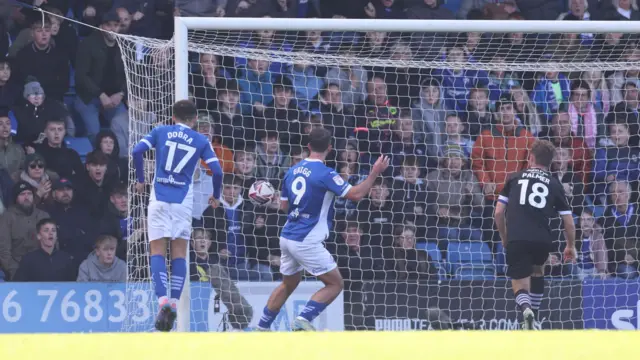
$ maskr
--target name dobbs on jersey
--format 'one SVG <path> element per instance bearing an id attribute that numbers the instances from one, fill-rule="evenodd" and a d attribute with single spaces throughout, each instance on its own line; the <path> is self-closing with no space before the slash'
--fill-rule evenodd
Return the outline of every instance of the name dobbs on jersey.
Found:
<path id="1" fill-rule="evenodd" d="M 168 139 L 179 138 L 183 140 L 189 144 L 192 144 L 193 140 L 194 139 L 187 134 L 181 131 L 174 131 L 172 132 L 168 132 L 167 135 Z"/>
<path id="2" fill-rule="evenodd" d="M 536 179 L 546 184 L 550 184 L 550 179 L 545 175 L 547 174 L 536 172 L 525 172 L 522 174 L 522 178 Z"/>

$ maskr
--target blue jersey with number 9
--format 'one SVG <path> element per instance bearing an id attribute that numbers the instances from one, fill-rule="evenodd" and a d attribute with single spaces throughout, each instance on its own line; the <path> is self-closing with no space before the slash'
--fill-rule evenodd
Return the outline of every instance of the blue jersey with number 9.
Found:
<path id="1" fill-rule="evenodd" d="M 323 242 L 328 236 L 331 228 L 334 209 L 333 205 L 335 196 L 345 196 L 352 186 L 333 170 L 327 167 L 321 160 L 313 159 L 306 159 L 289 169 L 284 179 L 281 195 L 281 199 L 288 201 L 289 216 L 281 234 L 282 238 L 294 241 Z"/>
<path id="2" fill-rule="evenodd" d="M 151 195 L 151 199 L 171 203 L 187 203 L 192 204 L 192 179 L 200 158 L 208 164 L 218 161 L 211 144 L 205 136 L 183 124 L 174 124 L 176 125 L 160 126 L 155 128 L 140 141 L 150 148 L 156 148 L 155 176 Z"/>

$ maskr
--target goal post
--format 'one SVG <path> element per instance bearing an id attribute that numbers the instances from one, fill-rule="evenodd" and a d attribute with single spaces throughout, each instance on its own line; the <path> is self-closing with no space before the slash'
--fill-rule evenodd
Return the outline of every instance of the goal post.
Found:
<path id="1" fill-rule="evenodd" d="M 225 71 L 234 73 L 247 63 L 247 59 L 263 60 L 283 64 L 279 69 L 284 69 L 298 63 L 310 64 L 325 68 L 323 87 L 318 87 L 312 98 L 298 98 L 305 92 L 296 90 L 295 76 L 290 76 L 292 80 L 285 83 L 275 83 L 285 77 L 285 70 L 271 78 L 268 84 L 270 93 L 260 95 L 274 102 L 276 88 L 281 89 L 292 87 L 295 100 L 301 104 L 298 109 L 300 114 L 300 128 L 295 128 L 302 134 L 297 138 L 304 138 L 304 127 L 319 124 L 337 131 L 339 125 L 326 123 L 326 119 L 317 120 L 316 115 L 321 112 L 317 108 L 322 100 L 318 99 L 330 85 L 345 80 L 326 78 L 333 68 L 337 69 L 334 74 L 341 74 L 340 66 L 350 66 L 364 70 L 365 76 L 352 69 L 348 76 L 360 78 L 366 83 L 348 96 L 351 102 L 344 104 L 355 120 L 348 129 L 335 136 L 340 142 L 339 157 L 341 152 L 345 153 L 346 159 L 336 158 L 332 163 L 337 166 L 345 165 L 345 169 L 354 179 L 363 174 L 367 162 L 377 154 L 381 153 L 380 149 L 372 150 L 375 144 L 371 139 L 367 139 L 365 149 L 360 134 L 353 130 L 361 125 L 358 121 L 366 120 L 368 108 L 358 115 L 352 115 L 368 96 L 366 82 L 378 74 L 386 84 L 385 90 L 393 88 L 395 98 L 404 104 L 389 106 L 389 112 L 386 116 L 394 116 L 393 126 L 389 127 L 390 136 L 402 137 L 403 130 L 396 128 L 402 126 L 401 117 L 408 117 L 413 121 L 411 127 L 416 132 L 421 128 L 422 134 L 414 134 L 416 145 L 419 141 L 425 148 L 424 153 L 414 154 L 418 158 L 424 157 L 424 162 L 417 163 L 420 180 L 426 188 L 425 193 L 432 195 L 444 191 L 437 186 L 438 178 L 430 179 L 428 174 L 439 167 L 446 153 L 452 156 L 462 156 L 469 166 L 471 173 L 471 155 L 464 152 L 473 146 L 473 141 L 451 146 L 463 154 L 450 153 L 446 141 L 448 134 L 444 124 L 431 132 L 444 143 L 438 143 L 434 154 L 429 153 L 432 144 L 428 134 L 421 126 L 415 126 L 418 118 L 422 123 L 423 117 L 415 115 L 414 102 L 420 102 L 420 98 L 407 99 L 413 95 L 410 89 L 401 94 L 399 88 L 419 87 L 418 96 L 422 96 L 422 87 L 429 87 L 422 81 L 440 76 L 435 74 L 434 69 L 474 70 L 474 79 L 498 72 L 518 73 L 516 82 L 503 89 L 499 85 L 486 83 L 482 85 L 463 86 L 464 98 L 456 98 L 455 92 L 459 83 L 453 82 L 452 99 L 444 99 L 445 95 L 441 94 L 444 103 L 451 103 L 452 108 L 442 107 L 442 122 L 453 113 L 457 114 L 461 121 L 466 121 L 466 115 L 470 93 L 482 88 L 486 91 L 489 104 L 485 105 L 489 113 L 487 122 L 482 126 L 493 126 L 497 120 L 495 105 L 500 103 L 501 96 L 494 97 L 492 86 L 497 85 L 498 93 L 507 92 L 513 97 L 514 107 L 520 101 L 527 110 L 521 110 L 527 119 L 517 119 L 516 123 L 525 127 L 534 135 L 549 134 L 558 109 L 548 110 L 545 101 L 534 99 L 535 87 L 524 84 L 536 84 L 540 81 L 538 73 L 551 72 L 563 72 L 575 76 L 567 81 L 577 81 L 586 72 L 598 72 L 603 81 L 608 84 L 610 79 L 605 76 L 613 75 L 617 72 L 631 69 L 640 71 L 640 51 L 635 57 L 628 54 L 637 48 L 639 41 L 635 36 L 640 36 L 640 22 L 628 21 L 558 21 L 454 20 L 379 20 L 357 19 L 302 19 L 280 18 L 219 18 L 175 17 L 174 22 L 175 27 L 173 40 L 167 41 L 155 40 L 123 35 L 118 36 L 119 44 L 130 51 L 122 51 L 128 78 L 129 99 L 145 99 L 149 105 L 143 110 L 167 117 L 167 109 L 170 105 L 164 97 L 168 96 L 176 101 L 195 97 L 196 102 L 219 101 L 219 99 L 208 99 L 194 93 L 194 59 L 193 55 L 209 54 L 221 58 L 243 59 L 244 63 L 236 60 L 225 64 L 215 63 Z M 349 312 L 364 312 L 357 307 L 362 302 L 362 307 L 371 306 L 369 312 L 388 315 L 389 319 L 376 321 L 375 325 L 366 325 L 366 329 L 379 329 L 407 328 L 400 318 L 415 318 L 419 312 L 427 313 L 435 308 L 444 309 L 450 308 L 448 314 L 460 320 L 473 317 L 467 314 L 462 309 L 452 310 L 461 300 L 472 301 L 471 297 L 476 296 L 486 297 L 490 301 L 483 304 L 494 303 L 494 309 L 484 309 L 495 315 L 498 324 L 498 316 L 511 322 L 511 303 L 498 302 L 496 297 L 505 297 L 508 292 L 503 291 L 507 286 L 501 277 L 498 282 L 494 276 L 499 273 L 498 264 L 501 250 L 496 248 L 496 243 L 486 239 L 486 229 L 472 220 L 468 223 L 446 216 L 449 225 L 441 226 L 440 219 L 446 217 L 435 208 L 429 216 L 439 220 L 434 223 L 424 214 L 418 214 L 416 209 L 411 208 L 411 220 L 406 220 L 403 208 L 399 211 L 394 207 L 393 211 L 394 219 L 388 227 L 376 227 L 373 218 L 347 215 L 335 222 L 336 233 L 346 232 L 348 227 L 356 223 L 360 238 L 379 236 L 385 238 L 379 248 L 366 253 L 368 257 L 379 259 L 380 270 L 370 277 L 361 273 L 362 279 L 349 279 L 362 281 L 362 288 L 355 291 L 370 295 L 349 296 L 349 299 L 345 298 L 345 316 L 357 316 Z M 399 303 L 397 309 L 385 302 L 390 298 L 396 298 L 395 291 L 401 287 L 387 286 L 383 283 L 396 269 L 392 266 L 388 266 L 389 259 L 380 254 L 389 250 L 396 251 L 397 237 L 403 237 L 406 231 L 412 232 L 420 243 L 420 249 L 433 251 L 433 248 L 424 248 L 424 243 L 431 244 L 438 242 L 436 252 L 444 251 L 453 254 L 453 247 L 439 242 L 442 237 L 452 236 L 452 228 L 459 237 L 464 233 L 466 239 L 448 239 L 449 243 L 472 244 L 471 248 L 478 249 L 475 244 L 488 244 L 492 257 L 482 265 L 494 273 L 490 276 L 486 274 L 474 278 L 475 268 L 468 277 L 464 277 L 466 267 L 450 263 L 441 258 L 435 259 L 436 253 L 428 253 L 433 262 L 438 264 L 438 276 L 441 281 L 456 281 L 460 279 L 474 280 L 480 286 L 478 291 L 466 289 L 462 286 L 448 284 L 438 289 L 432 287 L 428 289 L 415 285 L 406 285 L 406 288 L 421 292 L 420 296 L 431 296 L 439 299 L 434 301 L 411 300 L 413 294 L 409 294 L 408 302 L 402 310 Z M 330 34 L 354 32 L 360 34 L 379 32 L 387 33 L 385 40 L 385 56 L 374 56 L 358 47 L 358 52 L 353 52 L 346 40 L 340 40 L 338 44 L 330 44 L 347 50 L 343 51 L 324 51 L 313 52 L 302 46 L 306 42 L 305 33 L 314 31 Z M 600 54 L 593 55 L 591 44 L 586 56 L 575 50 L 575 42 L 561 42 L 562 34 L 589 34 L 594 35 L 586 41 L 607 43 L 609 34 L 623 34 L 627 36 L 622 44 L 619 36 L 611 42 L 621 45 L 610 51 L 621 51 L 616 59 Z M 592 153 L 591 162 L 598 149 L 610 146 L 604 109 L 598 109 L 594 114 L 594 128 L 571 131 L 582 131 L 581 136 L 590 139 L 582 144 L 583 148 L 570 150 L 573 156 L 579 150 Z M 591 181 L 591 174 L 581 173 L 575 176 L 584 176 L 586 182 L 574 196 L 588 199 L 580 206 L 603 210 L 608 203 L 600 201 L 607 195 L 607 180 L 602 179 Z M 468 55 L 463 61 L 451 60 L 441 48 L 448 48 L 450 40 L 454 42 L 472 33 L 481 33 L 478 40 L 476 57 L 471 61 L 472 55 Z M 278 48 L 270 48 L 266 46 L 247 46 L 248 38 L 245 33 L 257 32 L 271 30 L 274 41 L 280 42 Z M 497 38 L 505 34 L 515 33 L 529 34 L 530 47 L 508 47 L 493 38 L 490 34 L 495 34 Z M 198 294 L 191 293 L 191 285 L 187 279 L 178 309 L 179 314 L 192 314 L 191 306 L 195 298 L 206 303 L 211 299 L 200 299 Z M 246 127 L 249 122 L 240 124 L 244 131 L 234 130 L 228 133 L 233 139 L 225 144 L 248 143 L 232 151 L 242 151 L 252 143 L 255 147 L 257 141 L 249 140 L 248 130 L 259 130 Z M 433 51 L 434 56 L 414 56 L 420 46 L 421 38 L 411 37 L 415 33 L 430 34 L 438 48 Z M 579 300 L 577 294 L 573 291 L 564 292 L 554 288 L 555 304 L 570 304 L 576 308 L 582 306 L 572 300 Z M 396 184 L 401 176 L 404 158 L 395 164 L 394 173 L 384 179 L 390 193 L 400 191 Z M 139 45 L 146 47 L 148 56 L 166 57 L 166 65 L 161 59 L 141 67 L 135 51 Z M 550 328 L 576 328 L 571 319 L 560 316 L 551 320 Z M 192 331 L 192 316 L 178 316 L 177 331 Z M 304 144 L 299 140 L 294 144 L 289 135 L 294 134 L 290 127 L 285 131 L 279 128 L 275 131 L 280 135 L 284 132 L 290 132 L 286 137 L 288 152 Z M 136 114 L 130 124 L 131 140 L 142 136 L 138 119 L 140 115 Z M 407 69 L 408 74 L 420 74 L 420 82 L 408 84 L 403 72 L 396 69 Z M 357 174 L 348 166 L 351 149 L 356 152 L 358 167 Z M 394 206 L 402 202 L 416 204 L 418 200 L 408 200 L 393 198 L 393 194 L 388 196 Z M 137 273 L 130 274 L 129 281 L 135 283 L 148 280 Z M 424 206 L 428 207 L 435 203 L 438 206 L 447 207 L 437 202 L 446 200 L 429 197 L 429 202 L 423 201 Z M 339 204 L 346 208 L 345 213 L 355 213 L 359 210 L 355 204 Z M 471 218 L 479 216 L 483 219 L 491 218 L 491 214 L 473 212 L 473 217 L 468 213 L 464 216 Z M 130 324 L 124 327 L 129 331 L 147 330 L 140 325 Z M 615 97 L 614 90 L 620 92 L 621 83 L 615 83 L 616 89 L 608 88 L 608 96 Z M 249 211 L 254 218 L 262 215 L 263 209 L 253 208 Z M 615 103 L 609 98 L 607 105 L 608 112 L 612 114 Z M 139 260 L 142 254 L 128 255 L 139 264 L 145 263 Z M 397 44 L 407 44 L 409 56 L 400 49 Z M 263 308 L 253 307 L 253 316 L 258 317 Z M 464 247 L 457 249 L 463 256 L 458 260 L 465 262 Z M 448 91 L 440 80 L 438 86 L 439 91 Z M 254 116 L 253 112 L 241 113 L 242 118 Z M 560 281 L 569 281 L 568 277 L 579 278 L 574 274 L 565 276 Z M 213 118 L 217 109 L 208 108 L 208 112 Z M 130 105 L 130 113 L 142 110 Z M 488 198 L 484 196 L 480 187 L 480 197 L 484 203 Z M 482 239 L 469 239 L 480 232 Z M 227 84 L 235 76 L 226 74 Z M 615 179 L 633 184 L 632 179 Z M 504 51 L 504 56 L 494 56 L 498 51 Z M 272 105 L 260 103 L 266 110 Z M 585 77 L 584 81 L 601 84 Z M 387 234 L 392 237 L 390 242 L 385 242 Z M 550 44 L 555 41 L 559 42 L 553 49 Z M 398 220 L 397 213 L 404 214 L 402 219 Z M 260 244 L 255 246 L 266 248 L 270 245 Z M 551 96 L 552 90 L 545 92 L 545 96 Z M 152 84 L 145 83 L 149 79 L 155 79 Z M 520 91 L 516 101 L 515 91 Z M 580 222 L 580 217 L 576 214 L 576 221 Z M 474 254 L 467 254 L 469 258 L 474 258 Z M 637 188 L 632 188 L 631 192 L 637 192 Z M 404 279 L 404 283 L 408 284 L 412 282 Z M 559 57 L 558 53 L 564 54 L 564 58 Z M 463 45 L 466 52 L 468 43 Z M 294 155 L 286 155 L 292 160 Z M 442 227 L 449 229 L 443 233 Z M 571 99 L 565 98 L 563 102 L 567 102 Z M 609 262 L 621 259 L 609 259 Z M 258 126 L 256 121 L 251 126 Z M 283 224 L 278 224 L 278 231 Z M 526 99 L 521 101 L 520 95 Z M 242 289 L 250 289 L 241 285 Z M 428 187 L 435 183 L 434 188 Z M 603 50 L 609 48 L 603 45 Z M 198 94 L 208 94 L 203 91 Z M 247 105 L 253 107 L 253 102 Z M 336 234 L 336 239 L 342 235 Z M 139 290 L 141 285 L 135 285 Z M 264 173 L 271 173 L 266 169 Z M 392 281 L 403 282 L 397 279 Z"/>

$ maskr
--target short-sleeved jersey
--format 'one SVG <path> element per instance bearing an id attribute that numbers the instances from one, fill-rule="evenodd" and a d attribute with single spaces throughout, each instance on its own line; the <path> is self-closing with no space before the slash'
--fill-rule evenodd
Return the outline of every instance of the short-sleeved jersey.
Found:
<path id="1" fill-rule="evenodd" d="M 553 240 L 549 219 L 573 213 L 567 200 L 561 183 L 547 171 L 534 168 L 512 174 L 507 179 L 498 200 L 506 205 L 506 224 L 508 241 L 528 241 L 549 242 Z"/>
<path id="2" fill-rule="evenodd" d="M 345 196 L 352 187 L 335 171 L 329 168 L 320 160 L 314 159 L 306 159 L 289 169 L 284 179 L 281 195 L 281 200 L 288 200 L 289 214 L 280 237 L 293 241 L 318 242 L 325 241 L 331 228 L 334 209 L 334 196 Z"/>
<path id="3" fill-rule="evenodd" d="M 140 141 L 150 148 L 156 148 L 155 176 L 150 201 L 160 201 L 170 203 L 184 203 L 191 206 L 193 201 L 192 180 L 198 162 L 202 159 L 208 164 L 218 161 L 211 144 L 205 136 L 182 124 L 160 126 L 155 128 Z"/>

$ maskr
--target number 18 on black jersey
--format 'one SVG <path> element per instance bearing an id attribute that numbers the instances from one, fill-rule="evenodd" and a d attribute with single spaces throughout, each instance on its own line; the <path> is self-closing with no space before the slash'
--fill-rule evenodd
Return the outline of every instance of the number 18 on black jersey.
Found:
<path id="1" fill-rule="evenodd" d="M 512 174 L 508 178 L 498 200 L 506 205 L 506 224 L 508 241 L 540 241 L 549 242 L 553 241 L 549 220 L 559 215 L 567 215 L 572 213 L 570 206 L 565 195 L 563 185 L 549 172 L 541 169 L 533 168 Z"/>

